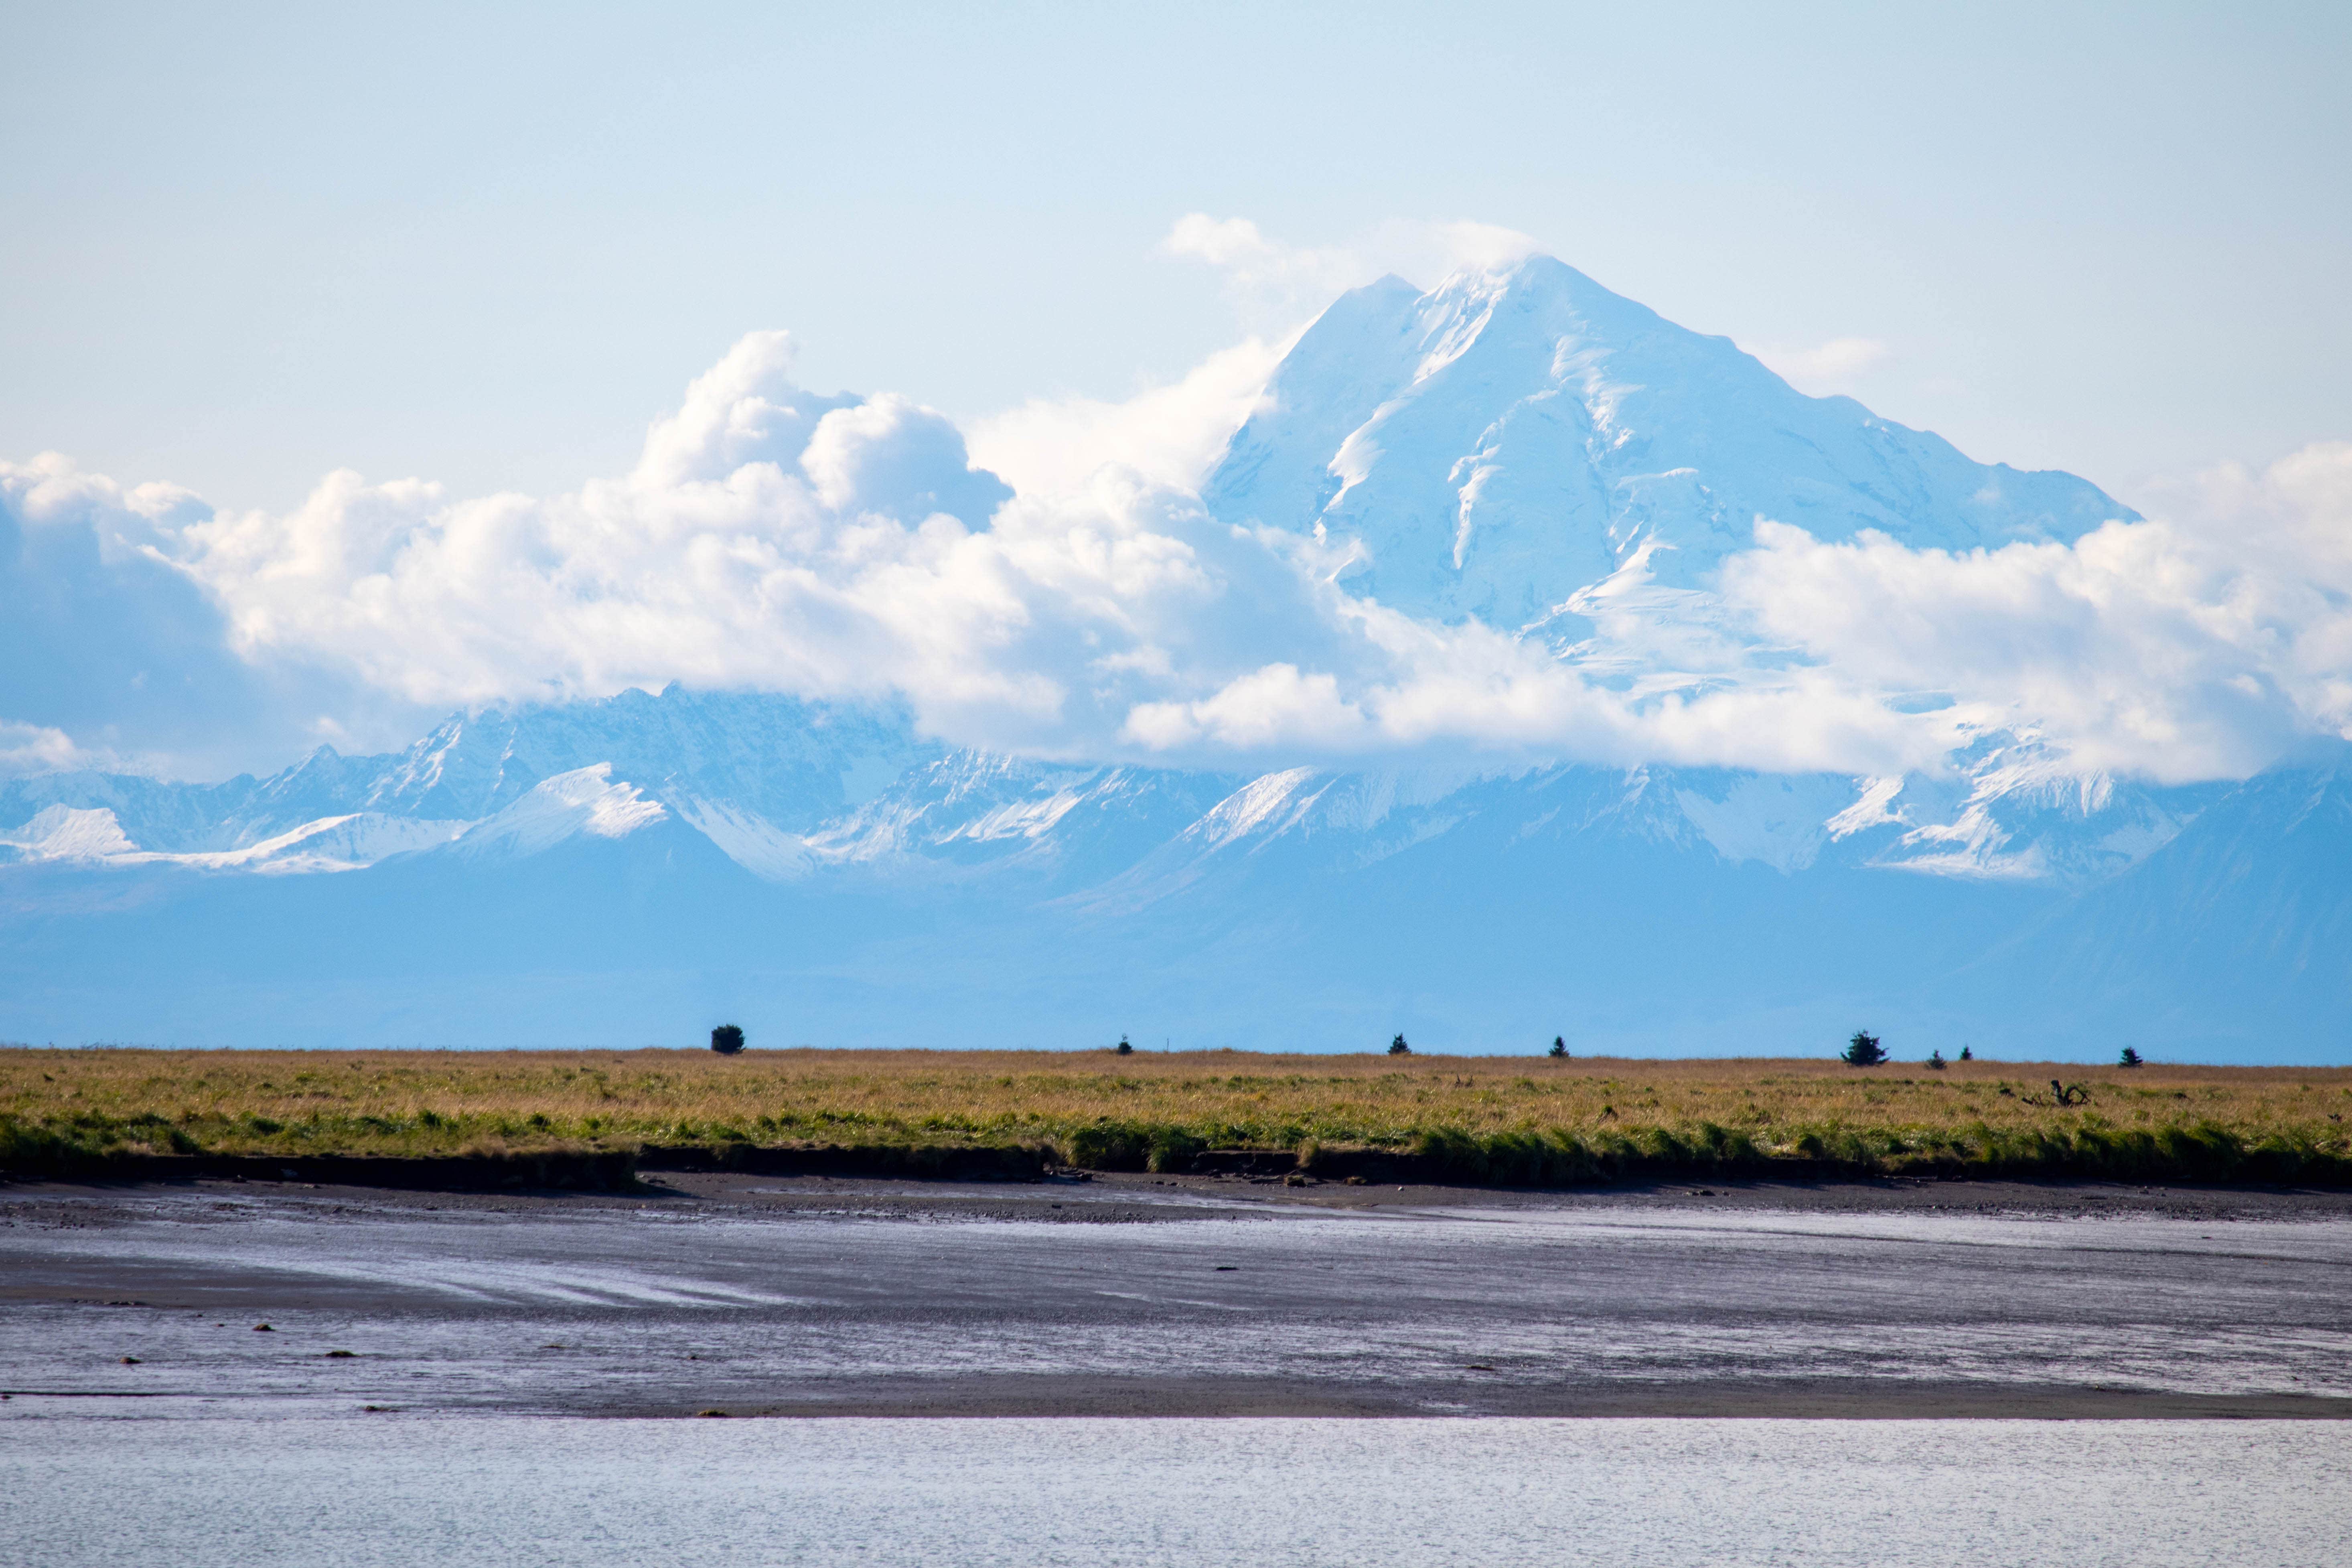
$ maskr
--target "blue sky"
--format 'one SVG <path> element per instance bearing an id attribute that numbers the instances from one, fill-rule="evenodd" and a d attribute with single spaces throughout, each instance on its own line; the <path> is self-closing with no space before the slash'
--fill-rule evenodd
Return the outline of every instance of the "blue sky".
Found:
<path id="1" fill-rule="evenodd" d="M 1797 362 L 1833 342 L 1825 380 L 1983 458 L 2072 468 L 2131 499 L 2144 479 L 2352 435 L 2352 7 L 2332 5 L 1496 5 L 874 6 L 16 6 L 9 11 L 0 110 L 0 458 L 57 449 L 126 482 L 170 479 L 224 506 L 291 506 L 330 468 L 539 493 L 627 468 L 652 417 L 746 331 L 790 328 L 805 385 L 898 391 L 965 419 L 1044 395 L 1118 396 L 1176 376 L 1246 330 L 1278 331 L 1302 301 L 1235 298 L 1227 279 L 1160 244 L 1184 214 L 1244 217 L 1287 245 L 1357 247 L 1395 220 L 1474 220 L 1511 228 L 1672 318 Z"/>

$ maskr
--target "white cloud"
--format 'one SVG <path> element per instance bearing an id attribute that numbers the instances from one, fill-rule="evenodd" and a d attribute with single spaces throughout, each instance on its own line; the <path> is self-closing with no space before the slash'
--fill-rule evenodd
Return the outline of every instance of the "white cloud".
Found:
<path id="1" fill-rule="evenodd" d="M 1189 497 L 1116 461 L 1062 472 L 1063 493 L 1022 498 L 966 458 L 962 437 L 943 416 L 898 398 L 815 399 L 789 383 L 790 343 L 779 334 L 755 334 L 691 385 L 678 413 L 656 422 L 632 472 L 546 500 L 511 494 L 458 500 L 419 479 L 374 483 L 338 471 L 289 513 L 193 511 L 159 533 L 159 552 L 212 594 L 235 649 L 258 666 L 332 667 L 409 702 L 455 704 L 602 694 L 672 680 L 856 698 L 903 692 L 940 732 L 996 745 L 1080 749 L 1106 744 L 1139 689 L 1228 679 L 1279 628 L 1300 623 L 1306 589 L 1287 561 L 1208 521 Z M 1097 451 L 1133 450 L 1146 470 L 1170 460 L 1141 450 L 1157 398 L 1139 411 L 1097 410 Z M 1222 369 L 1187 396 L 1237 405 L 1246 378 Z M 1009 450 L 1021 434 L 1007 424 L 997 438 Z M 1196 464 L 1204 433 L 1186 437 Z"/>
<path id="2" fill-rule="evenodd" d="M 1270 318 L 1289 321 L 1318 310 L 1338 293 L 1370 279 L 1360 257 L 1346 248 L 1297 247 L 1267 239 L 1252 221 L 1239 217 L 1218 219 L 1195 212 L 1179 219 L 1160 244 L 1165 255 L 1201 261 L 1222 273 L 1228 294 L 1245 319 Z"/>
<path id="3" fill-rule="evenodd" d="M 1759 525 L 1759 549 L 1727 562 L 1724 587 L 1730 606 L 1859 690 L 1894 700 L 1920 692 L 1944 692 L 1995 721 L 2033 727 L 2060 745 L 2077 765 L 2174 780 L 2238 775 L 2254 770 L 2305 734 L 2352 734 L 2352 443 L 2305 447 L 2258 475 L 2240 467 L 2218 470 L 2161 494 L 2167 514 L 2143 523 L 2110 523 L 2070 546 L 2022 544 L 1958 554 L 1906 549 L 1869 532 L 1853 543 L 1824 544 L 1781 524 Z"/>
<path id="4" fill-rule="evenodd" d="M 96 758 L 82 751 L 65 731 L 53 728 L 0 721 L 0 777 L 46 773 L 91 766 L 108 759 Z"/>
<path id="5" fill-rule="evenodd" d="M 1428 287 L 1458 270 L 1495 271 L 1507 268 L 1540 251 L 1542 246 L 1533 237 L 1504 226 L 1465 220 L 1448 221 L 1391 220 L 1374 228 L 1352 247 L 1374 277 L 1394 273 Z"/>
<path id="6" fill-rule="evenodd" d="M 264 763 L 276 765 L 315 733 L 309 715 L 368 707 L 366 695 L 310 679 L 268 677 L 232 652 L 221 607 L 163 554 L 211 512 L 193 493 L 167 484 L 122 486 L 50 452 L 22 464 L 0 463 L 0 721 L 12 727 L 0 741 L 14 767 L 106 763 L 217 773 Z"/>
<path id="7" fill-rule="evenodd" d="M 1254 338 L 1213 354 L 1175 384 L 1144 390 L 1121 403 L 1089 399 L 1036 400 L 971 423 L 969 437 L 972 462 L 997 474 L 1024 496 L 1071 496 L 1086 492 L 1104 468 L 1119 468 L 1146 485 L 1194 490 L 1219 457 L 1232 435 L 1261 404 L 1266 384 L 1289 342 Z"/>
<path id="8" fill-rule="evenodd" d="M 1633 689 L 1606 686 L 1530 644 L 1475 624 L 1443 627 L 1412 623 L 1374 605 L 1350 605 L 1356 617 L 1402 624 L 1364 629 L 1389 658 L 1349 679 L 1282 661 L 1236 677 L 1203 699 L 1138 704 L 1121 737 L 1174 760 L 1213 762 L 1289 759 L 1412 761 L 1570 759 L 1622 765 L 1656 762 L 1795 772 L 1894 773 L 1934 768 L 1971 732 L 1961 712 L 1908 713 L 1822 670 L 1763 671 L 1743 679 L 1706 681 L 1678 675 Z"/>
<path id="9" fill-rule="evenodd" d="M 1277 661 L 1234 679 L 1211 696 L 1194 702 L 1141 702 L 1129 710 L 1123 734 L 1156 751 L 1195 748 L 1244 752 L 1266 750 L 1345 752 L 1360 751 L 1370 735 L 1363 710 L 1341 697 L 1336 677 L 1327 672 L 1303 672 L 1294 664 Z"/>
<path id="10" fill-rule="evenodd" d="M 1879 339 L 1852 336 L 1836 338 L 1811 348 L 1742 345 L 1796 389 L 1817 396 L 1851 392 L 1864 375 L 1891 361 L 1891 347 Z"/>
<path id="11" fill-rule="evenodd" d="M 1265 237 L 1253 221 L 1237 217 L 1219 219 L 1197 212 L 1179 219 L 1160 246 L 1165 254 L 1202 261 L 1223 273 L 1227 289 L 1246 322 L 1292 330 L 1320 310 L 1339 293 L 1393 273 L 1426 287 L 1460 269 L 1492 270 L 1507 268 L 1540 249 L 1534 238 L 1497 226 L 1468 222 L 1397 220 L 1383 224 L 1340 246 L 1296 247 Z"/>

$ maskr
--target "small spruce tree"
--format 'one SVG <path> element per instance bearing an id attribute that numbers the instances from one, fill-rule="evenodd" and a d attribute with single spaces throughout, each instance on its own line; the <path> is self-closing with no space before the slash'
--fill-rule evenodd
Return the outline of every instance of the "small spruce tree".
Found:
<path id="1" fill-rule="evenodd" d="M 1556 1037 L 1547 1054 L 1552 1058 L 1566 1059 L 1570 1055 L 1564 1042 L 1564 1037 Z"/>
<path id="2" fill-rule="evenodd" d="M 2134 1047 L 2127 1046 L 2122 1048 L 2119 1058 L 2119 1066 L 2127 1068 L 2134 1068 L 2143 1065 L 2143 1059 Z"/>
<path id="3" fill-rule="evenodd" d="M 1393 1038 L 1388 1048 L 1388 1055 L 1398 1056 L 1411 1054 L 1411 1048 L 1402 1034 L 1399 1033 Z"/>
<path id="4" fill-rule="evenodd" d="M 1849 1065 L 1865 1067 L 1879 1065 L 1888 1059 L 1878 1037 L 1865 1031 L 1856 1030 L 1841 1058 Z"/>
<path id="5" fill-rule="evenodd" d="M 1961 1061 L 1970 1061 L 1974 1060 L 1971 1047 L 1965 1045 L 1958 1058 Z"/>
<path id="6" fill-rule="evenodd" d="M 1948 1065 L 1938 1049 L 1933 1050 L 1926 1065 L 1933 1070 L 1944 1070 Z"/>
<path id="7" fill-rule="evenodd" d="M 1123 1034 L 1115 1049 L 1115 1053 L 1122 1056 L 1133 1054 L 1133 1047 L 1127 1036 Z"/>
<path id="8" fill-rule="evenodd" d="M 731 1024 L 715 1026 L 711 1031 L 710 1048 L 715 1052 L 726 1055 L 737 1054 L 742 1051 L 745 1044 L 744 1034 L 740 1026 Z"/>

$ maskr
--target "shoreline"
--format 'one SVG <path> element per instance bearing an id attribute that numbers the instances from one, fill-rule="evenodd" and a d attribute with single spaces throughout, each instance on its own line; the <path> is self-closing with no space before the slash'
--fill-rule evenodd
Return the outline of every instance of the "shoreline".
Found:
<path id="1" fill-rule="evenodd" d="M 1616 1173 L 1529 1183 L 1505 1173 L 1481 1179 L 1452 1155 L 1397 1151 L 1318 1151 L 1305 1158 L 1289 1150 L 1210 1150 L 1159 1171 L 1057 1164 L 1049 1149 L 1028 1146 L 827 1146 L 777 1148 L 681 1145 L 627 1151 L 555 1151 L 446 1155 L 128 1153 L 103 1158 L 17 1159 L 0 1169 L 0 1192 L 48 1185 L 181 1186 L 208 1182 L 331 1186 L 385 1193 L 498 1194 L 561 1192 L 635 1196 L 697 1177 L 906 1182 L 922 1185 L 1018 1184 L 1076 1181 L 1238 1181 L 1308 1190 L 1404 1188 L 1446 1192 L 1585 1196 L 1693 1185 L 1781 1191 L 2002 1188 L 2053 1191 L 2096 1187 L 2148 1192 L 2336 1194 L 2352 1200 L 2352 1183 L 2335 1181 L 2335 1168 L 2283 1173 L 2252 1161 L 2245 1173 L 2116 1174 L 2061 1167 L 2046 1171 L 1948 1164 L 1885 1171 L 1817 1160 L 1755 1158 L 1734 1162 L 1643 1161 Z"/>
<path id="2" fill-rule="evenodd" d="M 1715 1212 L 2010 1215 L 2056 1217 L 2136 1215 L 2223 1222 L 2352 1217 L 2352 1189 L 2277 1184 L 2122 1182 L 2084 1177 L 2000 1177 L 1832 1174 L 1799 1179 L 1723 1175 L 1653 1176 L 1579 1186 L 1531 1187 L 1422 1181 L 1361 1183 L 1216 1173 L 1119 1173 L 1051 1169 L 1026 1178 L 686 1169 L 647 1172 L 626 1188 L 313 1180 L 297 1163 L 260 1160 L 252 1173 L 13 1178 L 0 1173 L 0 1214 L 15 1203 L 82 1194 L 92 1199 L 176 1193 L 306 1195 L 300 1200 L 490 1214 L 684 1205 L 749 1215 L 830 1210 L 852 1195 L 882 1212 L 914 1217 L 1045 1220 L 1055 1223 L 1167 1223 L 1255 1214 L 1502 1208 L 1549 1211 L 1660 1208 Z"/>

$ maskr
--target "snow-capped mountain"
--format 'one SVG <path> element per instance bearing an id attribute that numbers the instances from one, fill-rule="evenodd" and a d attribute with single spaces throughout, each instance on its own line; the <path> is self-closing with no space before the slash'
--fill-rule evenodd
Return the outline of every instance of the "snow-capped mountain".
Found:
<path id="1" fill-rule="evenodd" d="M 1729 341 L 1684 330 L 1548 257 L 1497 273 L 1465 272 L 1425 296 L 1394 277 L 1344 296 L 1306 333 L 1274 377 L 1266 408 L 1244 424 L 1202 492 L 1216 516 L 1329 534 L 1363 547 L 1358 585 L 1391 606 L 1447 620 L 1471 615 L 1504 628 L 1538 624 L 1637 559 L 1666 587 L 1699 586 L 1727 552 L 1749 546 L 1759 517 L 1839 542 L 1873 528 L 1907 544 L 1965 549 L 2032 539 L 2070 542 L 2106 521 L 2137 516 L 2079 478 L 1973 463 L 1941 438 L 1881 419 L 1850 398 L 1804 396 Z"/>
<path id="2" fill-rule="evenodd" d="M 2352 1013 L 2352 928 L 2338 874 L 2352 840 L 2341 762 L 2307 760 L 2242 784 L 2165 788 L 2083 770 L 2029 733 L 1984 732 L 1944 771 L 1885 777 L 1424 759 L 1412 770 L 1275 766 L 1234 774 L 1027 759 L 945 747 L 898 710 L 675 688 L 595 701 L 457 714 L 399 753 L 350 758 L 322 749 L 275 775 L 197 785 L 85 772 L 0 781 L 0 1037 L 543 1044 L 684 1040 L 726 1014 L 768 1042 L 1095 1044 L 1112 1038 L 1360 1049 L 1402 1028 L 1439 1048 L 1529 1049 L 1560 1033 L 1584 1049 L 1818 1050 L 1865 1023 L 1907 1047 L 2111 1055 L 2119 1041 L 2208 1054 L 2322 1055 Z M 1392 278 L 1346 296 L 1299 341 L 1201 491 L 1214 518 L 1352 547 L 1349 589 L 1429 620 L 1478 618 L 1594 670 L 1612 658 L 1612 617 L 1711 616 L 1713 573 L 1765 517 L 1838 540 L 1869 530 L 1951 550 L 2075 537 L 2128 511 L 2080 479 L 1985 466 L 1844 399 L 1803 397 L 1727 341 L 1691 333 L 1541 258 L 1421 294 Z"/>
<path id="3" fill-rule="evenodd" d="M 1078 1043 L 1125 1028 L 1217 1044 L 1354 1044 L 1407 1024 L 1432 1043 L 1475 1047 L 1566 1031 L 1588 1048 L 1799 1048 L 1855 1013 L 1984 1046 L 2000 1037 L 2006 1008 L 1982 992 L 2048 929 L 2095 950 L 2116 918 L 2087 915 L 2163 859 L 2162 850 L 2281 785 L 2168 790 L 2053 774 L 2028 748 L 1993 749 L 1959 782 L 1551 765 L 1476 774 L 1282 769 L 1255 777 L 1043 763 L 939 748 L 894 714 L 679 689 L 583 704 L 456 717 L 404 752 L 365 759 L 318 754 L 272 778 L 171 789 L 110 775 L 52 774 L 0 786 L 0 925 L 8 928 L 6 1032 L 47 1039 L 94 1009 L 114 1034 L 159 1038 L 538 1040 L 667 1038 L 713 1005 L 800 1038 L 883 1041 L 952 1027 L 960 1039 Z M 2316 920 L 2278 997 L 2309 1014 L 2313 987 L 2338 984 L 2352 939 L 2338 910 Z M 2233 864 L 2263 862 L 2266 835 L 2309 862 L 2308 837 L 2338 831 L 2324 804 L 2276 834 L 2261 810 L 2231 837 Z M 2229 1043 L 2242 1028 L 2175 1005 L 2134 1039 Z M 2210 893 L 2164 891 L 2130 904 L 2137 947 L 2167 908 L 2210 903 Z M 2030 979 L 2053 1016 L 2065 1006 L 2062 971 Z"/>
<path id="4" fill-rule="evenodd" d="M 954 868 L 1021 865 L 1062 879 L 1092 870 L 1130 891 L 1150 880 L 1147 867 L 1257 853 L 1276 840 L 1311 840 L 1362 865 L 1524 797 L 1533 816 L 1556 817 L 1559 780 L 1580 780 L 1578 823 L 1794 874 L 1831 858 L 1940 877 L 2082 887 L 2135 863 L 2170 839 L 2217 792 L 2210 787 L 2161 790 L 2066 772 L 2030 744 L 1985 747 L 1972 772 L 1950 780 L 1760 774 L 1703 769 L 1538 767 L 1495 773 L 1285 769 L 1254 778 L 1114 765 L 1056 764 L 942 747 L 918 738 L 903 715 L 740 694 L 702 694 L 674 687 L 657 696 L 635 691 L 604 701 L 455 715 L 402 753 L 348 759 L 324 748 L 273 777 L 180 787 L 105 773 L 54 773 L 0 784 L 3 857 L 21 861 L 184 865 L 211 868 L 345 870 L 443 846 L 460 858 L 520 858 L 583 834 L 614 839 L 664 819 L 680 821 L 747 871 L 772 881 L 828 873 L 949 876 Z"/>

